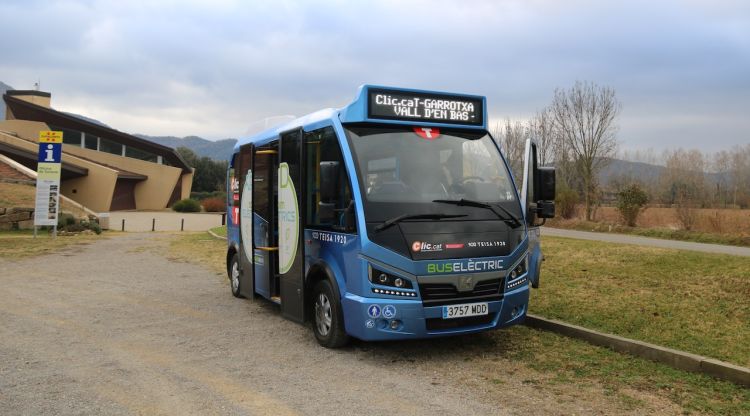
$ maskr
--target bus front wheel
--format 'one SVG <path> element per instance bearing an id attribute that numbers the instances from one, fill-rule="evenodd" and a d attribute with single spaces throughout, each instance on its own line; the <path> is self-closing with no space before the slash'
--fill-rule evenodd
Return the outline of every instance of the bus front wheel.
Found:
<path id="1" fill-rule="evenodd" d="M 343 315 L 340 302 L 334 293 L 331 283 L 327 280 L 321 280 L 315 286 L 313 292 L 314 305 L 313 316 L 313 332 L 319 344 L 327 348 L 337 348 L 345 345 L 348 341 L 348 337 L 345 332 L 344 328 Z"/>
<path id="2" fill-rule="evenodd" d="M 239 257 L 237 253 L 234 253 L 230 261 L 230 264 L 228 269 L 229 273 L 230 284 L 232 295 L 238 298 L 243 297 L 240 293 L 240 274 Z"/>

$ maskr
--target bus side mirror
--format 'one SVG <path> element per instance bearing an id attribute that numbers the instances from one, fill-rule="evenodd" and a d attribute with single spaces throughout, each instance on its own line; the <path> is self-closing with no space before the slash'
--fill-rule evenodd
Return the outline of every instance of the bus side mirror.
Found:
<path id="1" fill-rule="evenodd" d="M 538 218 L 546 219 L 547 218 L 555 218 L 556 175 L 555 177 L 555 167 L 539 167 L 537 170 L 536 175 L 538 179 L 538 186 L 535 188 L 539 191 L 536 197 L 536 213 Z"/>
<path id="2" fill-rule="evenodd" d="M 320 164 L 320 189 L 321 201 L 327 203 L 333 203 L 337 198 L 336 194 L 339 188 L 338 183 L 340 174 L 339 161 L 322 161 Z"/>

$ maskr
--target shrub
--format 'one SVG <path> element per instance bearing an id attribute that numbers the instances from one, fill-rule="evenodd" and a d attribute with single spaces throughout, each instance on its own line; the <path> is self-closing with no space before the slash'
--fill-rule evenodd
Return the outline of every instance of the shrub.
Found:
<path id="1" fill-rule="evenodd" d="M 637 184 L 633 184 L 620 191 L 617 195 L 617 208 L 623 220 L 627 225 L 632 227 L 636 225 L 637 218 L 642 211 L 649 200 L 647 193 Z"/>
<path id="2" fill-rule="evenodd" d="M 70 226 L 76 224 L 76 221 L 74 216 L 68 213 L 64 213 L 60 212 L 58 216 L 58 221 L 57 228 L 60 229 L 64 228 L 66 226 Z"/>
<path id="3" fill-rule="evenodd" d="M 210 198 L 219 198 L 226 199 L 226 191 L 213 191 L 211 192 L 191 192 L 190 198 L 200 201 Z"/>
<path id="4" fill-rule="evenodd" d="M 172 207 L 173 210 L 179 212 L 201 212 L 201 206 L 199 202 L 195 200 L 191 199 L 182 199 L 184 200 L 177 201 Z"/>
<path id="5" fill-rule="evenodd" d="M 578 201 L 578 194 L 572 189 L 568 187 L 559 187 L 556 193 L 556 208 L 562 218 L 569 219 L 574 217 L 576 212 L 576 205 Z"/>
<path id="6" fill-rule="evenodd" d="M 207 212 L 222 212 L 226 210 L 226 202 L 222 198 L 207 198 L 199 202 L 203 208 Z"/>
<path id="7" fill-rule="evenodd" d="M 102 230 L 100 225 L 98 222 L 90 220 L 81 220 L 80 225 L 86 229 L 93 231 L 97 234 L 101 234 Z"/>

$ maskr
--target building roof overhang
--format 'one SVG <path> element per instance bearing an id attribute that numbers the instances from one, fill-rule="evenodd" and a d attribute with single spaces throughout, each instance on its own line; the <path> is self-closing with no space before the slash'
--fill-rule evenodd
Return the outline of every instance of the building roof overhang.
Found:
<path id="1" fill-rule="evenodd" d="M 25 101 L 6 93 L 2 97 L 16 119 L 42 122 L 65 128 L 81 131 L 111 140 L 129 146 L 148 151 L 160 156 L 171 164 L 187 172 L 192 172 L 192 168 L 187 163 L 174 149 L 98 124 L 58 111 Z"/>

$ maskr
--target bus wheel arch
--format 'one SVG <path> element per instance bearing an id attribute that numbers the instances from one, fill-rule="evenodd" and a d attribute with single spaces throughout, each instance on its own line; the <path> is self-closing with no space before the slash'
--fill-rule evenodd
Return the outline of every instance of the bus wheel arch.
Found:
<path id="1" fill-rule="evenodd" d="M 241 269 L 239 257 L 239 253 L 235 249 L 230 248 L 227 253 L 227 271 L 230 284 L 230 289 L 233 296 L 239 298 L 245 297 L 241 294 L 241 282 L 240 277 Z"/>
<path id="2" fill-rule="evenodd" d="M 307 307 L 306 320 L 310 320 L 315 337 L 322 346 L 329 348 L 337 348 L 345 345 L 348 341 L 348 337 L 345 331 L 340 289 L 330 268 L 327 264 L 322 262 L 312 265 L 305 280 L 305 294 Z M 321 325 L 321 320 L 325 321 L 325 325 Z"/>

